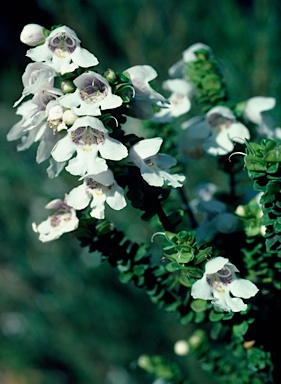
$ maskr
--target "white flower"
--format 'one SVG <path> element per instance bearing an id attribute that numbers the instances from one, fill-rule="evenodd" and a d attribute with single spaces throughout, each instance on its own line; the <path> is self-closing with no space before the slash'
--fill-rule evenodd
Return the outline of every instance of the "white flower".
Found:
<path id="1" fill-rule="evenodd" d="M 55 71 L 53 69 L 42 63 L 31 63 L 28 64 L 22 77 L 22 80 L 24 88 L 20 99 L 14 103 L 14 107 L 18 105 L 25 97 L 31 94 L 35 95 L 37 93 L 42 89 L 51 88 L 54 84 Z"/>
<path id="2" fill-rule="evenodd" d="M 86 208 L 91 200 L 91 210 L 90 215 L 98 219 L 103 219 L 105 216 L 104 212 L 105 210 L 105 201 L 113 210 L 122 210 L 126 205 L 123 189 L 118 185 L 114 179 L 113 174 L 110 170 L 94 175 L 87 175 L 84 179 L 83 184 L 73 189 L 69 194 L 66 202 L 78 210 Z"/>
<path id="3" fill-rule="evenodd" d="M 157 137 L 150 139 L 145 139 L 140 141 L 131 147 L 130 152 L 130 160 L 133 161 L 136 166 L 140 168 L 140 171 L 143 178 L 149 185 L 159 187 L 163 186 L 164 182 L 168 182 L 166 183 L 174 188 L 181 187 L 185 179 L 185 176 L 176 174 L 170 175 L 169 170 L 172 166 L 176 165 L 176 159 L 169 155 L 158 153 L 163 140 L 162 138 Z"/>
<path id="4" fill-rule="evenodd" d="M 41 25 L 35 24 L 28 24 L 26 25 L 25 25 L 20 35 L 20 41 L 25 44 L 31 46 L 35 46 L 45 40 L 45 37 L 43 33 L 43 28 Z"/>
<path id="5" fill-rule="evenodd" d="M 246 104 L 243 111 L 243 115 L 245 119 L 250 121 L 257 125 L 257 131 L 260 136 L 265 137 L 271 139 L 278 139 L 278 131 L 274 128 L 274 124 L 271 116 L 264 114 L 264 112 L 273 109 L 275 106 L 276 102 L 275 98 L 271 97 L 267 97 L 257 96 L 258 97 L 253 97 L 249 99 L 245 102 L 240 104 Z"/>
<path id="6" fill-rule="evenodd" d="M 152 121 L 160 123 L 170 122 L 175 118 L 180 116 L 186 113 L 190 110 L 191 106 L 190 98 L 194 90 L 193 85 L 187 81 L 183 79 L 171 79 L 163 82 L 163 89 L 171 91 L 172 93 L 168 100 L 171 103 L 168 105 L 163 107 L 160 111 L 156 113 L 152 119 Z"/>
<path id="7" fill-rule="evenodd" d="M 129 75 L 129 77 L 135 91 L 135 95 L 134 100 L 147 100 L 153 104 L 161 106 L 163 103 L 167 103 L 166 98 L 159 93 L 154 90 L 148 83 L 153 80 L 157 77 L 157 73 L 154 68 L 148 65 L 137 65 L 127 69 L 123 72 L 125 75 Z"/>
<path id="8" fill-rule="evenodd" d="M 194 299 L 213 300 L 211 302 L 225 311 L 239 312 L 240 311 L 246 310 L 247 306 L 241 298 L 247 299 L 256 295 L 259 289 L 251 282 L 247 280 L 237 278 L 235 272 L 239 272 L 237 268 L 229 261 L 229 259 L 219 256 L 208 261 L 205 266 L 205 272 L 202 278 L 193 284 L 191 294 Z"/>
<path id="9" fill-rule="evenodd" d="M 39 145 L 37 149 L 36 158 L 36 162 L 40 164 L 48 159 L 49 159 L 50 164 L 47 170 L 48 176 L 51 178 L 57 177 L 63 169 L 66 163 L 67 162 L 58 162 L 51 158 L 50 159 L 52 149 L 61 137 L 61 136 L 57 131 L 47 128 L 44 133 L 40 139 Z"/>
<path id="10" fill-rule="evenodd" d="M 20 105 L 16 110 L 16 114 L 21 116 L 21 120 L 15 124 L 14 124 L 10 130 L 7 135 L 7 140 L 10 141 L 18 140 L 18 139 L 22 138 L 22 145 L 17 148 L 19 151 L 24 149 L 22 147 L 23 144 L 24 145 L 27 139 L 26 138 L 27 134 L 26 129 L 30 126 L 32 118 L 33 115 L 38 111 L 38 107 L 30 100 L 28 100 Z M 34 142 L 32 141 L 30 145 Z"/>
<path id="11" fill-rule="evenodd" d="M 77 217 L 74 209 L 70 206 L 66 204 L 66 202 L 59 199 L 55 199 L 46 205 L 45 209 L 53 209 L 55 210 L 54 214 L 50 216 L 44 221 L 37 226 L 34 222 L 32 225 L 34 232 L 39 233 L 39 240 L 43 242 L 48 242 L 59 238 L 63 233 L 70 232 L 74 230 L 78 227 L 79 221 Z"/>
<path id="12" fill-rule="evenodd" d="M 276 102 L 275 98 L 271 97 L 267 97 L 257 96 L 258 97 L 253 97 L 247 100 L 245 108 L 243 112 L 244 117 L 254 123 L 260 126 L 263 122 L 263 118 L 262 114 L 263 112 L 274 108 L 276 103 Z"/>
<path id="13" fill-rule="evenodd" d="M 76 68 L 80 67 L 87 68 L 98 64 L 97 58 L 87 50 L 80 47 L 80 41 L 74 31 L 66 26 L 62 26 L 53 30 L 45 40 L 44 44 L 28 50 L 26 56 L 30 57 L 33 61 L 44 62 L 51 67 L 57 72 L 64 74 L 69 72 L 73 72 Z"/>
<path id="14" fill-rule="evenodd" d="M 217 106 L 208 111 L 205 118 L 196 116 L 196 117 L 189 120 L 182 125 L 182 129 L 188 129 L 188 135 L 193 140 L 200 140 L 205 151 L 212 155 L 224 155 L 230 152 L 234 149 L 234 142 L 243 143 L 244 138 L 249 140 L 250 136 L 248 128 L 238 121 L 236 119 L 233 113 L 228 107 L 222 106 Z"/>
<path id="15" fill-rule="evenodd" d="M 108 82 L 107 79 L 95 72 L 89 71 L 78 76 L 74 81 L 74 83 L 77 88 L 74 93 L 71 93 L 66 95 L 60 99 L 60 104 L 68 108 L 72 108 L 75 114 L 80 115 L 89 115 L 96 116 L 101 115 L 101 110 L 113 109 L 122 105 L 122 98 L 112 93 L 111 87 Z"/>
<path id="16" fill-rule="evenodd" d="M 58 102 L 58 99 L 54 100 L 52 100 L 48 103 L 46 107 L 47 115 L 47 122 L 49 127 L 55 132 L 59 132 L 63 130 L 67 130 L 69 125 L 70 126 L 74 124 L 73 123 L 77 120 L 78 116 L 74 114 L 71 110 L 67 110 L 66 108 L 61 106 Z"/>
<path id="17" fill-rule="evenodd" d="M 97 174 L 101 172 L 106 171 L 108 167 L 104 159 L 116 160 L 120 160 L 126 157 L 128 153 L 127 148 L 120 142 L 109 137 L 106 129 L 103 124 L 99 119 L 92 116 L 85 116 L 77 119 L 74 123 L 72 127 L 68 129 L 66 136 L 59 140 L 53 149 L 52 154 L 53 158 L 57 161 L 60 162 L 69 160 L 76 151 L 78 155 L 70 161 L 66 169 L 70 174 L 84 176 L 86 173 L 91 174 Z M 102 158 L 98 157 L 99 152 Z"/>
<path id="18" fill-rule="evenodd" d="M 204 44 L 200 43 L 195 43 L 185 50 L 182 55 L 182 59 L 173 65 L 169 70 L 169 74 L 171 77 L 186 78 L 185 69 L 185 64 L 191 62 L 196 61 L 197 59 L 197 55 L 196 57 L 195 52 L 201 49 L 207 50 L 207 51 L 211 52 L 211 51 L 210 47 Z"/>

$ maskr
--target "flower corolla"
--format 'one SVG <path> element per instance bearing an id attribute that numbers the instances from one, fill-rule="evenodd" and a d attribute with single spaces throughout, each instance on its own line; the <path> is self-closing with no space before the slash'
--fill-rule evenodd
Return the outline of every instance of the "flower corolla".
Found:
<path id="1" fill-rule="evenodd" d="M 101 110 L 113 109 L 121 106 L 123 102 L 121 97 L 112 93 L 112 90 L 106 78 L 96 72 L 90 71 L 79 75 L 73 82 L 77 88 L 75 91 L 64 96 L 60 100 L 60 104 L 68 108 L 72 108 L 75 114 L 80 115 L 89 115 L 96 116 L 101 115 Z"/>
<path id="2" fill-rule="evenodd" d="M 193 93 L 194 89 L 191 83 L 183 79 L 172 79 L 164 81 L 162 88 L 166 90 L 173 92 L 168 99 L 169 104 L 160 109 L 160 111 L 156 113 L 152 119 L 152 121 L 160 123 L 164 123 L 172 121 L 173 119 L 182 115 L 188 112 L 191 107 L 191 103 L 190 99 Z"/>
<path id="3" fill-rule="evenodd" d="M 243 139 L 250 139 L 250 134 L 248 128 L 240 122 L 236 120 L 235 116 L 229 108 L 224 106 L 216 106 L 209 110 L 205 117 L 196 116 L 181 125 L 182 129 L 188 129 L 188 135 L 193 140 L 199 140 L 202 142 L 202 146 L 206 152 L 212 155 L 224 155 L 230 153 L 234 148 L 234 142 L 243 143 Z"/>
<path id="4" fill-rule="evenodd" d="M 43 63 L 29 63 L 26 68 L 24 73 L 22 77 L 22 81 L 24 88 L 21 96 L 19 100 L 14 103 L 14 107 L 18 105 L 25 97 L 31 94 L 35 95 L 36 93 L 40 92 L 41 89 L 53 87 L 54 83 L 54 79 L 56 74 L 54 70 Z"/>
<path id="5" fill-rule="evenodd" d="M 153 80 L 157 77 L 157 73 L 154 68 L 148 65 L 137 65 L 127 69 L 123 73 L 129 77 L 134 89 L 135 93 L 134 100 L 144 100 L 148 101 L 152 104 L 158 105 L 160 106 L 167 103 L 166 98 L 156 91 L 150 86 L 149 82 Z"/>
<path id="6" fill-rule="evenodd" d="M 69 194 L 67 198 L 67 203 L 74 207 L 75 209 L 80 210 L 86 208 L 90 203 L 91 210 L 90 215 L 98 219 L 103 219 L 105 216 L 105 201 L 113 210 L 121 210 L 126 206 L 126 202 L 123 189 L 116 183 L 112 171 L 108 170 L 95 175 L 87 175 L 84 179 L 83 184 L 73 189 Z"/>
<path id="7" fill-rule="evenodd" d="M 32 227 L 35 233 L 39 233 L 39 240 L 43 242 L 48 242 L 59 238 L 63 233 L 70 232 L 74 230 L 78 227 L 79 221 L 76 215 L 76 211 L 64 201 L 59 199 L 55 199 L 48 203 L 45 208 L 55 210 L 55 212 L 44 221 L 37 225 L 34 223 L 32 223 Z"/>
<path id="8" fill-rule="evenodd" d="M 219 256 L 208 261 L 205 266 L 205 271 L 202 278 L 195 282 L 192 287 L 191 295 L 194 299 L 211 300 L 212 303 L 225 311 L 232 312 L 239 312 L 247 309 L 247 304 L 245 304 L 241 298 L 247 299 L 256 295 L 258 291 L 258 289 L 254 283 L 245 279 L 236 278 L 236 272 L 239 272 L 235 265 L 229 262 L 229 259 Z"/>
<path id="9" fill-rule="evenodd" d="M 74 71 L 76 68 L 80 67 L 87 68 L 98 64 L 98 59 L 91 53 L 85 49 L 80 47 L 80 41 L 73 30 L 66 26 L 62 26 L 53 30 L 45 40 L 44 44 L 28 50 L 26 56 L 30 57 L 33 61 L 44 62 L 51 67 L 57 72 L 63 74 Z"/>
<path id="10" fill-rule="evenodd" d="M 245 108 L 243 112 L 243 116 L 247 119 L 254 123 L 260 126 L 263 122 L 263 118 L 262 113 L 265 111 L 273 109 L 275 106 L 276 102 L 275 98 L 271 97 L 256 96 L 249 99 L 246 102 Z"/>
<path id="11" fill-rule="evenodd" d="M 185 176 L 177 174 L 170 174 L 169 171 L 171 167 L 175 166 L 177 162 L 175 158 L 169 155 L 158 153 L 163 140 L 162 138 L 157 137 L 150 139 L 145 139 L 140 141 L 131 147 L 129 157 L 132 162 L 138 167 L 140 168 L 141 175 L 148 184 L 152 186 L 161 187 L 165 182 L 169 185 L 175 188 L 182 187 L 182 183 L 185 181 Z"/>
<path id="12" fill-rule="evenodd" d="M 83 176 L 87 173 L 93 175 L 106 171 L 108 167 L 104 159 L 108 159 L 117 161 L 126 157 L 128 153 L 127 148 L 120 142 L 112 138 L 107 134 L 107 130 L 98 118 L 91 116 L 84 116 L 77 119 L 64 137 L 56 143 L 52 151 L 52 156 L 56 161 L 61 162 L 69 160 L 75 152 L 77 152 L 77 156 L 69 161 L 69 165 L 65 168 L 70 174 Z M 98 157 L 99 152 L 102 158 Z"/>

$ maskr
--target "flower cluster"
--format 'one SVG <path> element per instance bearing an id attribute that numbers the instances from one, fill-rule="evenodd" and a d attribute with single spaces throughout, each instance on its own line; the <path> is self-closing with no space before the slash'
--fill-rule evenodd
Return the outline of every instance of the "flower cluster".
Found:
<path id="1" fill-rule="evenodd" d="M 125 113 L 139 117 L 143 115 L 153 116 L 155 106 L 162 108 L 170 102 L 166 98 L 152 88 L 149 83 L 157 76 L 157 72 L 148 65 L 135 66 L 127 69 L 118 75 L 112 71 L 102 74 L 98 73 L 94 68 L 99 62 L 95 55 L 81 47 L 80 40 L 74 31 L 66 26 L 58 26 L 49 31 L 37 24 L 28 24 L 23 29 L 20 37 L 22 42 L 32 47 L 25 53 L 33 62 L 28 64 L 22 77 L 23 89 L 22 95 L 14 104 L 21 119 L 11 129 L 7 136 L 8 140 L 22 140 L 16 149 L 20 151 L 28 149 L 33 143 L 38 143 L 36 161 L 40 163 L 49 160 L 48 174 L 51 178 L 56 177 L 64 170 L 74 176 L 79 176 L 82 184 L 66 194 L 65 201 L 55 200 L 46 206 L 59 211 L 38 226 L 33 225 L 33 229 L 39 233 L 39 240 L 49 241 L 59 237 L 62 233 L 77 229 L 75 210 L 83 210 L 90 205 L 90 216 L 99 219 L 105 218 L 105 202 L 114 210 L 120 210 L 127 206 L 123 188 L 115 181 L 114 165 L 109 169 L 108 160 L 115 163 L 120 161 L 131 162 L 138 167 L 144 180 L 151 186 L 161 186 L 165 183 L 175 188 L 181 187 L 185 179 L 184 175 L 170 174 L 169 169 L 177 163 L 174 157 L 158 153 L 163 140 L 158 138 L 140 140 L 129 147 L 114 137 L 113 120 L 116 124 L 116 130 L 120 128 L 118 118 Z"/>

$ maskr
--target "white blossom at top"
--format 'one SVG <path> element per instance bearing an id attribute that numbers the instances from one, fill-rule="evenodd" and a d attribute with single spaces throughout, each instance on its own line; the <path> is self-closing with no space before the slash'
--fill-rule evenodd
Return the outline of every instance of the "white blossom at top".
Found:
<path id="1" fill-rule="evenodd" d="M 247 299 L 256 295 L 258 291 L 258 289 L 255 284 L 247 280 L 238 278 L 236 276 L 236 272 L 239 272 L 235 265 L 229 262 L 229 259 L 219 256 L 208 261 L 205 266 L 205 271 L 203 277 L 194 283 L 192 287 L 191 294 L 194 299 L 212 300 L 212 303 L 225 311 L 231 312 L 239 312 L 247 309 L 247 304 L 245 304 L 241 298 Z"/>
<path id="2" fill-rule="evenodd" d="M 60 100 L 61 105 L 73 109 L 74 113 L 80 116 L 83 115 L 89 115 L 96 116 L 101 115 L 101 110 L 113 109 L 122 105 L 122 98 L 112 93 L 112 90 L 106 78 L 95 72 L 90 71 L 82 74 L 75 79 L 74 83 L 77 88 L 74 92 L 63 96 Z"/>
<path id="3" fill-rule="evenodd" d="M 127 148 L 120 142 L 108 136 L 107 130 L 99 119 L 92 116 L 84 116 L 77 119 L 64 137 L 58 141 L 52 151 L 52 155 L 55 160 L 60 162 L 69 160 L 75 152 L 77 152 L 77 156 L 69 161 L 69 163 L 66 169 L 70 174 L 83 176 L 87 173 L 93 175 L 106 171 L 108 167 L 104 159 L 116 160 L 120 160 L 126 157 L 128 153 Z M 102 158 L 98 157 L 99 152 Z"/>
<path id="4" fill-rule="evenodd" d="M 191 97 L 194 91 L 193 85 L 189 82 L 183 79 L 171 79 L 164 82 L 162 87 L 166 90 L 171 91 L 172 93 L 168 100 L 170 104 L 163 106 L 160 111 L 156 113 L 152 119 L 152 121 L 160 123 L 164 123 L 172 121 L 173 119 L 182 115 L 186 113 L 190 110 L 191 106 Z"/>
<path id="5" fill-rule="evenodd" d="M 79 221 L 76 215 L 76 211 L 70 206 L 65 202 L 59 199 L 55 199 L 46 205 L 45 209 L 52 209 L 56 211 L 44 221 L 37 225 L 34 222 L 32 225 L 34 232 L 39 233 L 39 240 L 43 242 L 48 242 L 59 238 L 63 233 L 70 232 L 74 230 L 78 227 Z"/>
<path id="6" fill-rule="evenodd" d="M 228 107 L 222 106 L 217 106 L 209 110 L 205 117 L 195 117 L 182 124 L 182 129 L 188 129 L 188 134 L 191 140 L 200 140 L 205 151 L 212 155 L 224 155 L 231 152 L 234 148 L 234 142 L 243 143 L 245 138 L 249 140 L 250 136 L 248 128 L 237 120 L 232 112 Z"/>
<path id="7" fill-rule="evenodd" d="M 211 52 L 211 51 L 210 47 L 202 43 L 195 43 L 185 50 L 182 54 L 182 59 L 174 64 L 169 70 L 169 75 L 172 77 L 182 78 L 186 78 L 187 76 L 185 72 L 185 64 L 191 62 L 196 61 L 197 59 L 197 55 L 196 57 L 195 52 L 201 49 L 207 50 L 207 51 Z"/>
<path id="8" fill-rule="evenodd" d="M 45 40 L 45 37 L 43 32 L 43 28 L 41 25 L 35 24 L 26 24 L 20 34 L 20 41 L 25 44 L 31 46 L 35 46 Z"/>
<path id="9" fill-rule="evenodd" d="M 62 26 L 53 30 L 45 40 L 44 44 L 28 50 L 26 56 L 30 57 L 33 61 L 44 62 L 51 67 L 57 72 L 63 74 L 74 71 L 76 68 L 80 67 L 87 68 L 98 64 L 97 58 L 91 53 L 85 49 L 80 47 L 80 41 L 73 30 L 66 26 Z"/>
<path id="10" fill-rule="evenodd" d="M 169 155 L 158 153 L 163 140 L 162 138 L 157 137 L 150 139 L 145 139 L 140 141 L 131 147 L 129 157 L 132 162 L 138 167 L 140 168 L 141 175 L 143 178 L 149 185 L 154 186 L 161 187 L 165 182 L 169 185 L 175 188 L 182 187 L 182 183 L 185 181 L 185 176 L 177 174 L 170 174 L 169 172 L 170 168 L 176 165 L 176 159 Z"/>
<path id="11" fill-rule="evenodd" d="M 24 73 L 22 77 L 22 80 L 24 88 L 21 96 L 19 100 L 14 103 L 14 107 L 18 105 L 25 97 L 31 94 L 35 95 L 37 93 L 42 89 L 51 88 L 54 84 L 54 78 L 56 74 L 54 70 L 46 65 L 42 63 L 29 63 L 26 68 Z"/>
<path id="12" fill-rule="evenodd" d="M 76 209 L 79 210 L 86 208 L 90 203 L 91 210 L 90 215 L 98 219 L 103 219 L 105 216 L 105 201 L 113 210 L 121 210 L 126 206 L 126 202 L 123 189 L 118 185 L 114 179 L 113 173 L 109 170 L 105 171 L 95 175 L 87 175 L 84 179 L 83 184 L 73 189 L 69 194 L 67 198 L 67 203 Z"/>
<path id="13" fill-rule="evenodd" d="M 141 101 L 145 100 L 150 102 L 152 104 L 158 105 L 160 106 L 167 103 L 166 98 L 156 91 L 150 86 L 149 82 L 153 80 L 157 77 L 157 73 L 154 68 L 148 65 L 136 65 L 125 70 L 123 73 L 128 76 L 129 75 L 130 80 L 133 86 L 135 93 L 134 99 Z"/>

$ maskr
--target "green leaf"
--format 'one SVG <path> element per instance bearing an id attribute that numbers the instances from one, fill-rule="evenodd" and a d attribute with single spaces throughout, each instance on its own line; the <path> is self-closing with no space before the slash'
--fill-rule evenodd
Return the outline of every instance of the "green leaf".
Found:
<path id="1" fill-rule="evenodd" d="M 203 262 L 206 261 L 206 257 L 212 252 L 212 247 L 208 247 L 203 250 L 201 250 L 195 255 L 195 259 L 194 263 L 195 265 Z"/>
<path id="2" fill-rule="evenodd" d="M 190 277 L 198 279 L 202 277 L 203 275 L 203 271 L 201 269 L 193 267 L 189 267 L 187 266 L 184 270 L 188 271 L 187 272 L 187 275 Z"/>
<path id="3" fill-rule="evenodd" d="M 165 266 L 167 267 L 165 267 L 168 272 L 173 272 L 177 271 L 181 269 L 181 267 L 178 263 L 172 262 L 169 263 Z"/>
<path id="4" fill-rule="evenodd" d="M 262 159 L 252 155 L 246 155 L 244 159 L 246 167 L 248 168 L 248 170 L 257 172 L 262 171 L 266 171 L 266 161 Z"/>
<path id="5" fill-rule="evenodd" d="M 129 282 L 133 276 L 133 273 L 131 272 L 129 273 L 122 273 L 118 275 L 119 280 L 123 283 L 125 283 L 125 284 Z"/>
<path id="6" fill-rule="evenodd" d="M 193 320 L 194 314 L 194 312 L 190 311 L 188 314 L 183 317 L 181 317 L 180 322 L 183 325 L 185 325 L 189 323 Z"/>
<path id="7" fill-rule="evenodd" d="M 187 263 L 191 261 L 194 257 L 193 253 L 189 252 L 179 252 L 177 256 L 177 261 L 180 263 Z"/>
<path id="8" fill-rule="evenodd" d="M 209 317 L 210 321 L 215 322 L 222 320 L 224 318 L 225 314 L 220 312 L 220 313 L 217 312 L 213 310 L 212 309 L 209 315 Z"/>
<path id="9" fill-rule="evenodd" d="M 201 312 L 206 310 L 207 306 L 207 302 L 205 300 L 197 299 L 195 300 L 193 300 L 190 305 L 191 309 L 195 312 Z"/>
<path id="10" fill-rule="evenodd" d="M 166 305 L 164 310 L 167 312 L 173 312 L 177 310 L 177 309 L 181 304 L 181 302 L 179 301 L 177 301 L 173 303 L 167 306 Z"/>
<path id="11" fill-rule="evenodd" d="M 243 321 L 242 323 L 238 325 L 234 325 L 233 328 L 233 333 L 235 336 L 240 338 L 241 337 L 245 335 L 247 331 L 249 326 L 248 323 L 249 322 Z"/>
<path id="12" fill-rule="evenodd" d="M 189 288 L 192 286 L 192 285 L 188 277 L 184 274 L 182 274 L 179 279 L 180 284 L 181 284 Z"/>

